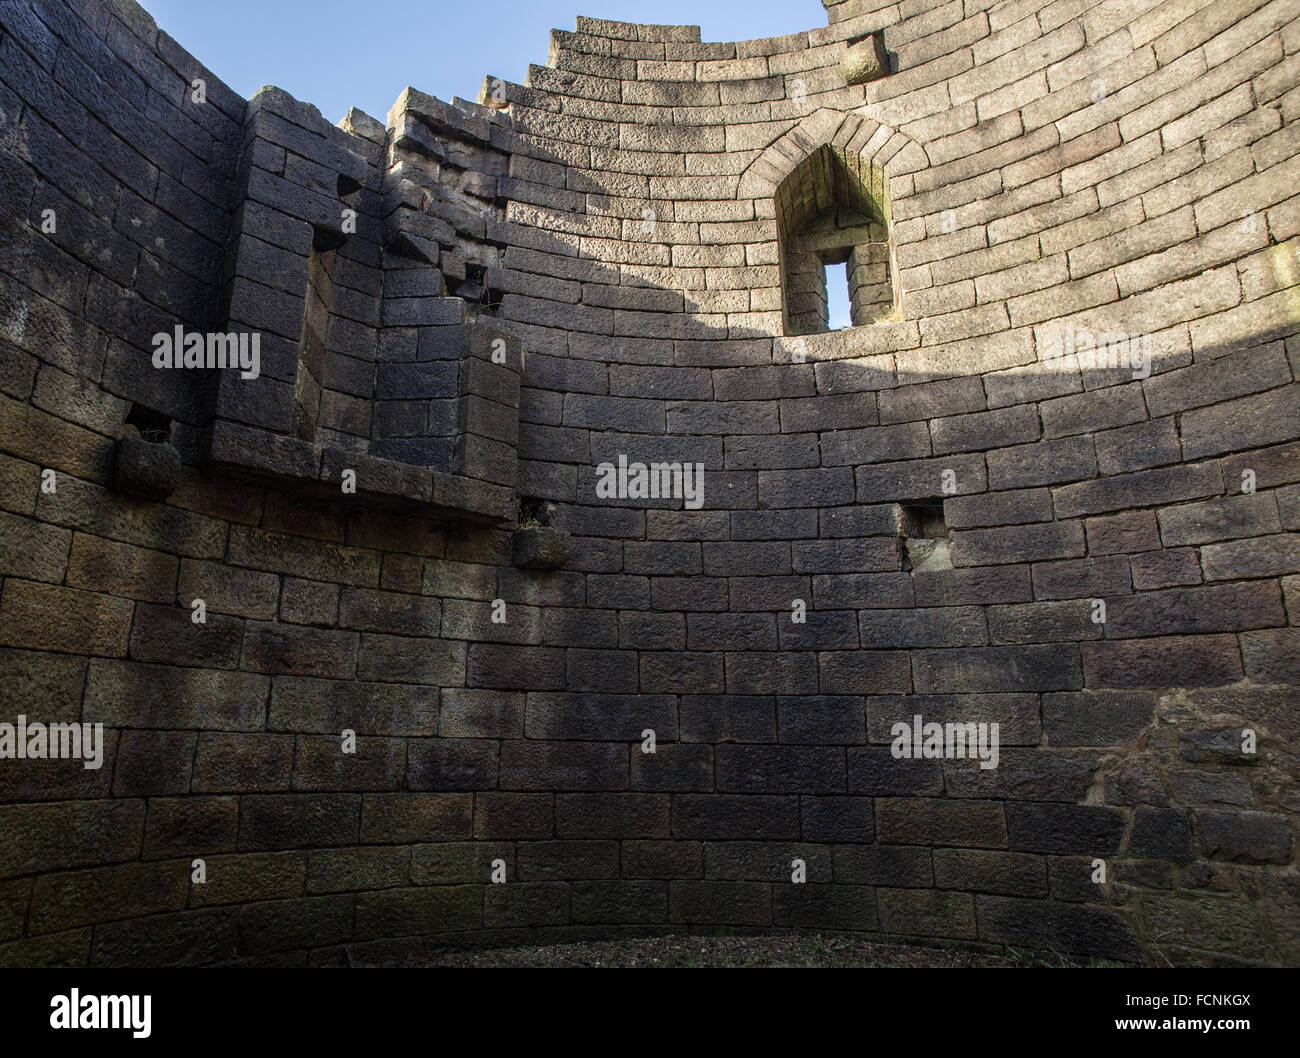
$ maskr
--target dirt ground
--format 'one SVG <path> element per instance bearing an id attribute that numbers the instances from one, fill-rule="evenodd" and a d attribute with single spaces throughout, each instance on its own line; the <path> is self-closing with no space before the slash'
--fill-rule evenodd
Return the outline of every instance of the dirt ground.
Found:
<path id="1" fill-rule="evenodd" d="M 452 951 L 432 957 L 420 965 L 439 967 L 909 967 L 1018 967 L 1049 964 L 1036 953 L 1018 954 L 1012 957 L 902 945 L 891 945 L 844 937 L 842 936 L 719 937 L 672 936 L 485 950 Z"/>

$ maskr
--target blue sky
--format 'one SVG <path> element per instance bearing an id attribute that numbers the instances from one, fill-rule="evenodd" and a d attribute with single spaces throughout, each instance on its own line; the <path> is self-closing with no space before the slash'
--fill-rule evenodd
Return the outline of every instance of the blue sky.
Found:
<path id="1" fill-rule="evenodd" d="M 529 65 L 546 63 L 550 28 L 574 30 L 576 14 L 627 22 L 700 25 L 704 41 L 733 41 L 780 35 L 826 26 L 827 18 L 820 0 L 557 0 L 481 0 L 459 3 L 433 0 L 141 0 L 161 27 L 237 92 L 247 98 L 270 83 L 319 108 L 325 117 L 335 123 L 354 105 L 381 120 L 407 84 L 443 99 L 476 97 L 485 75 L 523 83 Z M 832 328 L 848 324 L 847 288 L 837 275 L 829 290 Z"/>
<path id="2" fill-rule="evenodd" d="M 820 0 L 502 0 L 220 0 L 140 0 L 161 27 L 245 98 L 271 83 L 316 106 L 334 123 L 354 104 L 381 120 L 406 84 L 441 98 L 475 98 L 486 74 L 522 83 L 529 64 L 545 64 L 551 27 L 573 31 L 577 14 L 628 22 L 701 25 L 703 40 L 743 40 L 824 27 L 828 21 Z"/>

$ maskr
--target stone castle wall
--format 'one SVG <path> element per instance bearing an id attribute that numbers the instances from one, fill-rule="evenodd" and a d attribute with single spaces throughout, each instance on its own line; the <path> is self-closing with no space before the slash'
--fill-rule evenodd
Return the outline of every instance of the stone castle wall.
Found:
<path id="1" fill-rule="evenodd" d="M 404 91 L 384 122 L 354 111 L 337 127 L 278 89 L 241 100 L 126 0 L 32 0 L 0 8 L 0 720 L 103 723 L 104 764 L 0 759 L 0 964 L 391 962 L 431 946 L 708 929 L 825 929 L 1155 963 L 1300 963 L 1300 883 L 1295 860 L 1300 694 L 1300 139 L 1300 4 L 1292 0 L 919 0 L 828 4 L 829 27 L 769 40 L 704 44 L 697 29 L 578 19 L 520 85 L 489 73 L 476 103 Z M 796 251 L 844 245 L 851 228 L 876 248 L 854 258 L 877 300 L 886 269 L 893 310 L 844 330 L 795 335 Z M 914 717 L 1000 724 L 1000 764 L 895 757 L 891 726 Z M 259 375 L 154 368 L 151 339 L 174 328 L 259 336 Z M 600 497 L 598 466 L 620 459 L 704 464 L 704 502 Z M 854 59 L 880 43 L 887 67 L 863 83 Z M 1097 337 L 1146 361 L 1097 362 L 1088 344 Z"/>

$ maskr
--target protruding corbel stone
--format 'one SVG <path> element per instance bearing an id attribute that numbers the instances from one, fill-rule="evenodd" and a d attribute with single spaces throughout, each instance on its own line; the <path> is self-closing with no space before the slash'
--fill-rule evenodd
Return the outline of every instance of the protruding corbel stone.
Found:
<path id="1" fill-rule="evenodd" d="M 878 32 L 849 41 L 841 58 L 840 64 L 848 85 L 864 84 L 886 76 L 890 71 L 888 55 L 884 45 L 883 32 Z"/>
<path id="2" fill-rule="evenodd" d="M 517 530 L 513 538 L 512 564 L 519 568 L 542 569 L 557 569 L 563 566 L 571 551 L 571 538 L 568 532 L 548 526 L 534 526 Z"/>
<path id="3" fill-rule="evenodd" d="M 126 435 L 117 441 L 114 454 L 114 484 L 118 491 L 145 499 L 162 500 L 174 492 L 180 481 L 181 461 L 179 452 L 171 443 L 164 441 L 148 441 L 137 435 Z"/>

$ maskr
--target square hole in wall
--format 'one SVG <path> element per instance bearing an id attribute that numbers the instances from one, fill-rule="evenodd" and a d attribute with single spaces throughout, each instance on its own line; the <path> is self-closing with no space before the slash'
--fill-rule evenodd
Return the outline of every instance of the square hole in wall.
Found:
<path id="1" fill-rule="evenodd" d="M 900 528 L 904 550 L 904 568 L 914 572 L 951 569 L 949 530 L 944 515 L 942 498 L 928 498 L 901 505 Z"/>
<path id="2" fill-rule="evenodd" d="M 153 443 L 162 443 L 170 440 L 171 422 L 169 417 L 138 403 L 133 403 L 125 421 L 126 426 L 134 428 L 134 432 L 144 440 Z"/>

